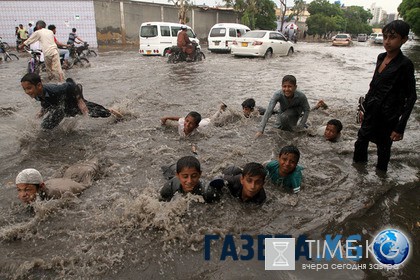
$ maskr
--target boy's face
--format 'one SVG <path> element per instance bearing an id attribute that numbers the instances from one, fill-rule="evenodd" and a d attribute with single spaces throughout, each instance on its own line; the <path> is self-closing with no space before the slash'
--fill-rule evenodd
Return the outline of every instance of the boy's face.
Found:
<path id="1" fill-rule="evenodd" d="M 41 95 L 43 90 L 42 83 L 38 83 L 37 85 L 33 85 L 33 84 L 27 81 L 25 81 L 21 83 L 22 87 L 26 94 L 30 96 L 32 98 L 34 98 Z"/>
<path id="2" fill-rule="evenodd" d="M 388 53 L 393 52 L 399 51 L 399 50 L 403 44 L 407 41 L 408 38 L 407 37 L 403 38 L 398 34 L 394 31 L 391 31 L 391 32 L 383 34 L 383 45 L 385 49 Z"/>
<path id="3" fill-rule="evenodd" d="M 254 110 L 253 108 L 245 107 L 243 107 L 243 112 L 244 116 L 248 118 L 250 115 Z"/>
<path id="4" fill-rule="evenodd" d="M 182 171 L 176 174 L 176 175 L 180 181 L 181 185 L 182 188 L 184 192 L 192 192 L 195 187 L 199 184 L 199 180 L 201 176 L 201 172 L 199 172 L 196 168 L 192 167 L 185 167 L 181 170 Z"/>
<path id="5" fill-rule="evenodd" d="M 287 98 L 289 98 L 293 97 L 295 90 L 296 92 L 297 85 L 294 84 L 288 81 L 286 81 L 282 83 L 282 90 L 284 94 Z"/>
<path id="6" fill-rule="evenodd" d="M 188 135 L 193 132 L 193 130 L 197 128 L 199 126 L 196 123 L 195 119 L 191 116 L 187 116 L 185 119 L 184 124 L 184 132 L 187 136 Z"/>
<path id="7" fill-rule="evenodd" d="M 35 185 L 31 184 L 28 184 L 22 183 L 16 185 L 18 193 L 18 197 L 23 203 L 28 204 L 32 202 L 36 199 L 37 189 Z"/>
<path id="8" fill-rule="evenodd" d="M 294 171 L 296 167 L 298 162 L 297 155 L 296 155 L 292 153 L 286 153 L 279 155 L 279 161 L 280 165 L 279 170 L 280 175 L 283 177 L 288 175 Z"/>
<path id="9" fill-rule="evenodd" d="M 331 124 L 327 124 L 324 134 L 325 139 L 333 142 L 337 140 L 337 139 L 340 135 L 340 133 L 338 133 L 337 128 L 336 126 Z"/>
<path id="10" fill-rule="evenodd" d="M 245 175 L 241 175 L 240 180 L 241 184 L 243 187 L 242 191 L 242 195 L 246 198 L 251 198 L 255 196 L 263 187 L 264 183 L 264 179 L 260 176 L 251 176 L 247 174 Z"/>

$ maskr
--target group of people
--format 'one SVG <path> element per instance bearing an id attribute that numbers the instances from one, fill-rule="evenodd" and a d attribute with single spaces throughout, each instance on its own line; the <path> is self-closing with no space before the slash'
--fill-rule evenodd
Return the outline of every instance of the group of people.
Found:
<path id="1" fill-rule="evenodd" d="M 393 142 L 402 140 L 407 122 L 417 98 L 413 63 L 401 52 L 401 46 L 408 40 L 409 25 L 403 21 L 397 20 L 386 25 L 383 30 L 385 53 L 379 54 L 372 82 L 364 102 L 364 116 L 355 145 L 353 160 L 354 164 L 367 164 L 368 146 L 370 141 L 376 144 L 378 157 L 376 168 L 383 173 L 387 171 L 390 158 L 390 150 Z M 278 158 L 264 165 L 253 162 L 247 164 L 242 168 L 234 166 L 227 168 L 223 173 L 223 177 L 207 183 L 202 180 L 200 163 L 196 157 L 190 156 L 183 157 L 176 162 L 176 170 L 172 175 L 167 177 L 168 181 L 160 191 L 161 200 L 169 201 L 177 193 L 191 193 L 203 196 L 205 201 L 211 202 L 220 198 L 223 187 L 227 186 L 231 194 L 243 201 L 261 203 L 265 201 L 266 195 L 263 187 L 267 176 L 274 186 L 281 186 L 293 193 L 299 193 L 301 186 L 303 166 L 298 165 L 300 154 L 298 147 L 290 145 L 282 148 L 278 154 Z M 48 112 L 42 123 L 43 128 L 50 129 L 56 126 L 66 116 L 73 116 L 77 114 L 87 114 L 93 117 L 105 117 L 119 113 L 84 100 L 81 85 L 77 85 L 71 79 L 62 85 L 43 85 L 37 74 L 28 74 L 23 77 L 21 82 L 26 94 L 41 102 L 41 116 Z M 297 81 L 293 75 L 283 76 L 281 89 L 275 92 L 267 108 L 255 110 L 255 100 L 251 98 L 242 102 L 242 113 L 247 119 L 253 115 L 264 114 L 255 137 L 260 137 L 264 132 L 268 120 L 272 114 L 277 114 L 276 127 L 282 130 L 292 131 L 305 128 L 311 108 L 305 94 L 297 90 Z M 185 118 L 172 116 L 161 118 L 161 124 L 166 125 L 169 120 L 178 122 L 178 133 L 185 138 L 193 135 L 212 122 L 212 118 L 203 119 L 198 112 L 192 111 Z M 338 119 L 330 119 L 324 131 L 325 139 L 333 142 L 338 140 L 343 126 Z M 227 107 L 223 103 L 216 115 L 223 114 Z M 314 108 L 327 108 L 325 102 L 321 101 Z M 278 102 L 280 107 L 278 112 L 273 110 Z"/>
<path id="2" fill-rule="evenodd" d="M 63 72 L 60 60 L 60 55 L 64 55 L 64 62 L 63 66 L 65 69 L 68 65 L 69 53 L 69 49 L 58 49 L 61 48 L 67 48 L 71 47 L 76 43 L 84 42 L 76 33 L 76 28 L 73 28 L 71 33 L 69 34 L 69 38 L 66 45 L 60 42 L 55 38 L 56 30 L 55 25 L 49 25 L 47 30 L 46 22 L 39 20 L 36 24 L 34 29 L 30 32 L 25 29 L 20 29 L 16 32 L 20 35 L 21 42 L 18 46 L 18 49 L 23 49 L 24 46 L 28 47 L 34 43 L 39 42 L 44 56 L 44 60 L 48 76 L 51 80 L 56 76 L 60 82 L 64 82 L 64 72 Z M 22 36 L 28 36 L 23 38 Z M 19 25 L 23 27 L 22 24 Z"/>

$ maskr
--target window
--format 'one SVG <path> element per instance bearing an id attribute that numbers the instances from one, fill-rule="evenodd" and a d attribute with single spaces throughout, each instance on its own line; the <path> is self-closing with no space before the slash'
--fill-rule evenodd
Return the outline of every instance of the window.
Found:
<path id="1" fill-rule="evenodd" d="M 237 34 L 236 29 L 232 28 L 229 28 L 229 36 L 232 37 L 236 37 Z"/>
<path id="2" fill-rule="evenodd" d="M 141 29 L 140 36 L 143 37 L 156 37 L 158 34 L 158 30 L 156 25 L 145 25 L 147 26 L 142 26 Z"/>
<path id="3" fill-rule="evenodd" d="M 161 35 L 165 37 L 169 37 L 171 36 L 170 31 L 170 30 L 169 26 L 162 26 L 160 27 Z"/>
<path id="4" fill-rule="evenodd" d="M 181 29 L 181 28 L 177 26 L 173 26 L 171 27 L 172 35 L 173 37 L 177 37 L 178 33 Z"/>
<path id="5" fill-rule="evenodd" d="M 226 33 L 226 29 L 223 27 L 221 28 L 214 28 L 211 30 L 210 37 L 225 37 Z"/>

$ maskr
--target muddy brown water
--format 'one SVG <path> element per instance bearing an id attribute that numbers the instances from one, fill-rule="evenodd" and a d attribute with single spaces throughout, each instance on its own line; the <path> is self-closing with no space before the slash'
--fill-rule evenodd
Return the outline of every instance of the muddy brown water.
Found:
<path id="1" fill-rule="evenodd" d="M 0 134 L 1 183 L 0 204 L 0 279 L 315 279 L 330 278 L 339 279 L 419 279 L 419 148 L 419 109 L 417 104 L 410 118 L 403 141 L 393 144 L 389 173 L 384 177 L 375 174 L 376 149 L 371 145 L 367 170 L 357 170 L 351 165 L 353 147 L 358 127 L 355 120 L 358 97 L 366 93 L 374 70 L 376 57 L 384 48 L 359 42 L 349 48 L 336 48 L 327 43 L 298 43 L 294 56 L 269 59 L 236 59 L 227 54 L 213 54 L 206 52 L 207 59 L 199 63 L 166 64 L 166 57 L 142 57 L 134 50 L 101 51 L 97 58 L 91 58 L 91 68 L 68 70 L 65 75 L 83 84 L 86 99 L 117 109 L 125 115 L 124 121 L 118 122 L 113 119 L 86 119 L 79 117 L 67 119 L 53 131 L 40 131 L 39 121 L 34 117 L 40 106 L 24 94 L 19 81 L 25 72 L 28 57 L 23 55 L 19 61 L 0 62 L 1 111 Z M 327 233 L 361 234 L 368 239 L 387 225 L 403 229 L 412 240 L 413 256 L 403 269 L 396 271 L 312 271 L 276 272 L 264 271 L 264 262 L 256 260 L 247 261 L 219 260 L 222 242 L 213 244 L 210 261 L 204 261 L 203 242 L 205 234 L 232 235 L 289 234 L 296 236 L 304 234 L 317 239 Z M 262 206 L 240 204 L 226 193 L 219 203 L 205 204 L 197 197 L 177 197 L 170 203 L 158 202 L 158 191 L 164 182 L 160 167 L 190 153 L 193 142 L 197 147 L 205 178 L 214 178 L 230 163 L 241 166 L 250 161 L 264 162 L 271 159 L 280 147 L 292 143 L 298 146 L 301 152 L 300 164 L 305 168 L 302 192 L 297 196 L 267 185 L 268 201 Z M 254 97 L 259 106 L 266 106 L 286 73 L 297 76 L 298 88 L 306 94 L 312 107 L 321 98 L 329 105 L 328 111 L 312 111 L 309 117 L 310 130 L 323 125 L 331 118 L 340 118 L 344 126 L 342 141 L 330 144 L 319 137 L 311 137 L 305 132 L 283 132 L 273 128 L 274 118 L 270 119 L 263 137 L 254 139 L 259 119 L 241 119 L 225 123 L 222 127 L 209 126 L 202 135 L 189 139 L 180 139 L 174 126 L 162 127 L 159 118 L 166 115 L 184 116 L 191 110 L 198 111 L 205 117 L 211 116 L 223 101 L 231 111 L 239 110 L 243 99 Z M 14 184 L 15 175 L 24 168 L 35 167 L 48 179 L 67 166 L 94 157 L 98 157 L 101 168 L 94 185 L 77 198 L 46 201 L 34 204 L 35 214 L 19 204 Z M 417 88 L 419 83 L 419 43 L 412 41 L 404 45 L 404 51 L 416 63 Z"/>

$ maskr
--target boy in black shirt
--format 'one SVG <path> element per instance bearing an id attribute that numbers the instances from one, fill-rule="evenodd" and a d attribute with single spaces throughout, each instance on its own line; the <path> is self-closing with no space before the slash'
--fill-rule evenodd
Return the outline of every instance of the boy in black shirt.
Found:
<path id="1" fill-rule="evenodd" d="M 121 114 L 112 109 L 107 109 L 100 105 L 86 100 L 84 99 L 81 85 L 76 83 L 70 78 L 67 79 L 65 83 L 59 85 L 55 84 L 42 84 L 40 76 L 34 73 L 27 73 L 21 80 L 22 87 L 27 95 L 41 102 L 41 110 L 37 116 L 40 118 L 47 114 L 42 122 L 41 127 L 45 129 L 52 129 L 58 125 L 63 119 L 65 117 L 73 117 L 79 114 L 92 117 L 100 117 L 105 118 L 114 114 L 116 117 L 121 118 Z"/>
<path id="2" fill-rule="evenodd" d="M 358 133 L 358 137 L 355 146 L 353 161 L 356 163 L 366 163 L 368 158 L 368 153 L 367 153 L 369 142 L 374 142 L 377 146 L 377 169 L 386 172 L 390 158 L 392 141 L 402 141 L 404 132 L 407 122 L 417 98 L 416 89 L 416 83 L 414 73 L 414 66 L 410 59 L 403 55 L 400 48 L 407 41 L 410 28 L 408 24 L 400 20 L 395 20 L 388 24 L 383 28 L 384 46 L 386 53 L 379 54 L 373 78 L 370 84 L 370 88 L 363 103 L 365 111 L 362 123 Z"/>

